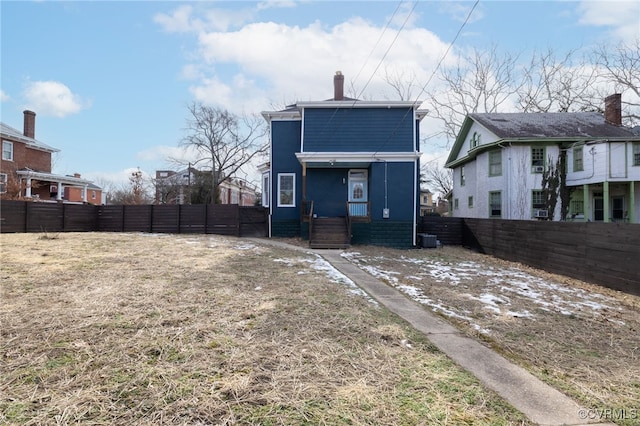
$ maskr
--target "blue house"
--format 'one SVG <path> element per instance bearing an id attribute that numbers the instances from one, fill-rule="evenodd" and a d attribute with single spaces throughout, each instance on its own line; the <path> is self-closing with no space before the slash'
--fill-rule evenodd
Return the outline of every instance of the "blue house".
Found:
<path id="1" fill-rule="evenodd" d="M 263 167 L 263 204 L 269 207 L 269 237 L 300 237 L 308 239 L 312 248 L 342 248 L 354 244 L 367 244 L 407 248 L 416 244 L 416 224 L 419 213 L 419 124 L 425 113 L 417 109 L 418 103 L 407 101 L 362 101 L 344 97 L 344 76 L 338 71 L 334 77 L 334 99 L 315 102 L 299 102 L 280 111 L 265 111 L 261 113 L 270 126 L 270 162 Z"/>

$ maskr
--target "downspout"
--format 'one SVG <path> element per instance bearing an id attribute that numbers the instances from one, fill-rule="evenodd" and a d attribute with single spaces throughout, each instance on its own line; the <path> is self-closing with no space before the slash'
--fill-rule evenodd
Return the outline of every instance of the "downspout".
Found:
<path id="1" fill-rule="evenodd" d="M 414 195 L 413 200 L 414 198 L 413 220 L 412 241 L 412 245 L 415 246 L 417 245 L 417 214 L 418 186 L 419 178 L 418 161 L 417 157 L 414 161 L 414 177 L 415 175 L 414 184 Z"/>

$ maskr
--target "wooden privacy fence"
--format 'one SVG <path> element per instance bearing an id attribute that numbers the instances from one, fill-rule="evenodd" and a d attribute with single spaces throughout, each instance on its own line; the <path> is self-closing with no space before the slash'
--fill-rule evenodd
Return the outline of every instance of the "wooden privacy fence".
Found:
<path id="1" fill-rule="evenodd" d="M 267 211 L 261 207 L 241 207 L 237 205 L 108 205 L 102 206 L 31 202 L 6 200 L 0 203 L 0 231 L 4 233 L 11 232 L 125 232 L 176 233 L 200 233 L 263 237 L 267 235 Z"/>
<path id="2" fill-rule="evenodd" d="M 474 247 L 487 254 L 507 260 L 520 262 L 536 268 L 605 286 L 628 293 L 640 295 L 640 224 L 589 222 L 518 221 L 512 220 L 471 219 L 464 218 L 464 245 Z"/>
<path id="3" fill-rule="evenodd" d="M 418 232 L 436 235 L 443 245 L 463 245 L 502 259 L 519 262 L 534 267 L 640 296 L 640 224 L 589 222 L 520 221 L 512 220 L 479 219 L 424 216 L 418 224 Z"/>

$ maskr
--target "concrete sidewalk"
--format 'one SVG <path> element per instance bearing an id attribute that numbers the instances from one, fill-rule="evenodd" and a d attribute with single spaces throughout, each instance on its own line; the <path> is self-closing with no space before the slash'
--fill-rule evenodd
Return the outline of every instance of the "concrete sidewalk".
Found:
<path id="1" fill-rule="evenodd" d="M 318 254 L 381 304 L 408 322 L 415 328 L 425 334 L 434 345 L 462 367 L 474 375 L 485 385 L 496 392 L 532 421 L 540 425 L 573 426 L 591 424 L 614 425 L 584 418 L 593 413 L 585 409 L 568 397 L 535 377 L 524 369 L 514 364 L 474 339 L 465 336 L 452 326 L 390 286 L 380 281 L 343 258 L 340 250 L 316 250 L 295 246 L 272 240 L 256 239 L 257 241 L 299 251 Z"/>

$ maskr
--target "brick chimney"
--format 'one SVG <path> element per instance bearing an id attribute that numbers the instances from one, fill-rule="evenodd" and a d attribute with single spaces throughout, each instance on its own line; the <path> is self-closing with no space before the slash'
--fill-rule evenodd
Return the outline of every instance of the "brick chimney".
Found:
<path id="1" fill-rule="evenodd" d="M 613 94 L 605 98 L 605 120 L 609 123 L 615 125 L 622 126 L 621 94 Z"/>
<path id="2" fill-rule="evenodd" d="M 24 127 L 23 134 L 27 137 L 31 138 L 35 138 L 35 119 L 36 113 L 32 111 L 27 110 L 23 111 L 24 117 Z"/>
<path id="3" fill-rule="evenodd" d="M 336 71 L 336 73 L 334 76 L 334 100 L 338 101 L 340 100 L 344 100 L 344 75 L 342 75 L 341 71 Z"/>

